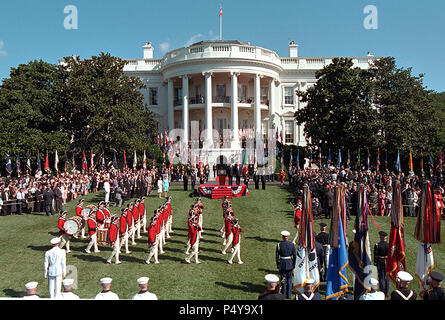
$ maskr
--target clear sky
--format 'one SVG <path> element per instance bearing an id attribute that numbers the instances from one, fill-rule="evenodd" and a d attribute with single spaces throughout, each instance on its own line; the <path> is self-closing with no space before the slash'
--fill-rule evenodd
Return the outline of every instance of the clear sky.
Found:
<path id="1" fill-rule="evenodd" d="M 365 56 L 369 50 L 376 56 L 394 56 L 399 67 L 413 67 L 413 74 L 425 73 L 424 83 L 430 89 L 440 92 L 445 91 L 445 0 L 274 0 L 128 0 L 122 1 L 98 0 L 2 0 L 0 4 L 0 80 L 9 76 L 10 68 L 35 59 L 40 59 L 52 63 L 65 56 L 76 54 L 85 59 L 103 51 L 122 58 L 142 58 L 142 44 L 151 41 L 155 48 L 155 58 L 162 57 L 165 52 L 202 40 L 219 38 L 219 4 L 223 5 L 223 39 L 244 41 L 276 51 L 281 56 L 287 56 L 287 46 L 291 39 L 300 45 L 300 57 Z M 67 5 L 74 5 L 78 12 L 78 30 L 66 30 L 63 21 L 69 14 L 63 12 Z M 366 5 L 373 5 L 378 9 L 378 29 L 366 29 L 363 23 L 368 14 L 363 13 Z"/>

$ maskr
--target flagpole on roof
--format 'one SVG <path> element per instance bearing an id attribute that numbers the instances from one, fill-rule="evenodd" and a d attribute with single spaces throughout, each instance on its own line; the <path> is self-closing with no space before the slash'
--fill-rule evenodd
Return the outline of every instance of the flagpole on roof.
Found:
<path id="1" fill-rule="evenodd" d="M 220 20 L 220 40 L 222 40 L 222 16 L 223 12 L 222 9 L 222 4 L 220 4 L 219 18 Z"/>

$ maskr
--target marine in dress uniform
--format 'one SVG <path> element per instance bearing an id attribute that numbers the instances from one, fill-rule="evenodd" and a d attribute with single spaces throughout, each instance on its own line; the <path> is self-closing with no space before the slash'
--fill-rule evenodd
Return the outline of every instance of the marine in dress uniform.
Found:
<path id="1" fill-rule="evenodd" d="M 74 282 L 74 279 L 71 279 L 67 278 L 62 281 L 62 283 L 64 290 L 63 292 L 58 293 L 55 299 L 60 300 L 78 300 L 80 299 L 79 296 L 78 296 L 72 292 L 72 286 Z"/>
<path id="2" fill-rule="evenodd" d="M 377 291 L 379 285 L 379 281 L 377 280 L 378 279 L 372 278 L 370 280 L 370 287 L 369 292 L 367 292 L 363 294 L 360 296 L 359 300 L 385 300 L 385 295 L 383 292 L 379 291 Z"/>
<path id="3" fill-rule="evenodd" d="M 326 231 L 326 229 L 327 225 L 324 223 L 320 223 L 320 233 L 315 237 L 316 241 L 320 243 L 323 247 L 322 259 L 318 262 L 320 262 L 320 275 L 321 281 L 326 281 L 326 278 L 328 266 L 327 258 L 329 246 L 329 235 Z"/>
<path id="4" fill-rule="evenodd" d="M 275 275 L 271 274 L 269 274 L 265 276 L 265 278 L 267 283 L 267 287 L 265 292 L 261 293 L 258 298 L 258 300 L 285 300 L 285 298 L 283 294 L 279 292 L 279 287 L 278 283 L 279 281 L 279 277 Z"/>
<path id="5" fill-rule="evenodd" d="M 119 264 L 121 263 L 119 259 L 120 241 L 119 231 L 120 219 L 119 217 L 113 217 L 110 224 L 107 237 L 108 237 L 107 242 L 111 245 L 113 249 L 110 255 L 107 260 L 107 264 L 111 264 L 113 256 L 114 258 L 115 256 L 115 264 Z"/>
<path id="6" fill-rule="evenodd" d="M 286 299 L 291 298 L 292 290 L 292 277 L 293 271 L 295 267 L 296 257 L 296 249 L 294 243 L 287 241 L 290 234 L 288 231 L 281 231 L 282 241 L 277 244 L 275 256 L 276 258 L 276 263 L 281 279 L 282 287 L 282 291 Z"/>
<path id="7" fill-rule="evenodd" d="M 149 251 L 148 256 L 145 262 L 146 264 L 150 264 L 150 261 L 153 256 L 154 258 L 154 262 L 155 264 L 159 264 L 158 257 L 158 246 L 156 242 L 157 241 L 156 228 L 156 218 L 154 215 L 150 220 L 150 222 L 148 228 L 148 249 Z"/>
<path id="8" fill-rule="evenodd" d="M 88 230 L 88 234 L 90 238 L 90 241 L 85 250 L 86 253 L 91 253 L 90 249 L 91 249 L 92 246 L 94 248 L 94 252 L 101 252 L 98 248 L 97 239 L 97 232 L 96 234 L 97 227 L 97 223 L 95 217 L 95 213 L 91 212 L 88 219 L 87 220 Z"/>
<path id="9" fill-rule="evenodd" d="M 233 260 L 236 255 L 239 263 L 237 264 L 241 264 L 245 263 L 241 260 L 240 255 L 240 249 L 241 237 L 240 233 L 244 230 L 239 226 L 238 221 L 238 219 L 234 219 L 232 229 L 233 238 L 232 242 L 232 246 L 233 250 L 230 257 L 228 261 L 229 264 L 233 264 Z"/>
<path id="10" fill-rule="evenodd" d="M 66 220 L 66 216 L 67 212 L 66 211 L 62 211 L 59 216 L 58 223 L 58 227 L 59 231 L 58 234 L 61 240 L 60 247 L 61 249 L 66 243 L 66 253 L 70 253 L 70 235 L 69 235 L 65 232 L 64 225 L 64 224 Z"/>
<path id="11" fill-rule="evenodd" d="M 141 278 L 137 279 L 138 285 L 140 289 L 140 291 L 132 297 L 132 300 L 158 300 L 156 294 L 148 292 L 148 286 L 149 278 L 147 277 L 139 277 Z"/>
<path id="12" fill-rule="evenodd" d="M 38 282 L 33 281 L 35 282 L 29 282 L 25 284 L 25 287 L 27 292 L 23 297 L 23 299 L 40 299 L 40 297 L 36 294 L 38 283 Z"/>
<path id="13" fill-rule="evenodd" d="M 119 296 L 111 291 L 111 286 L 112 278 L 110 278 L 106 277 L 108 278 L 103 278 L 100 280 L 102 288 L 102 291 L 96 295 L 94 299 L 97 300 L 119 300 Z"/>
<path id="14" fill-rule="evenodd" d="M 313 279 L 309 278 L 310 279 L 307 279 L 303 288 L 304 291 L 300 294 L 296 294 L 296 300 L 304 301 L 311 300 L 321 300 L 320 294 L 317 292 L 311 292 L 314 290 L 312 289 L 314 281 Z"/>
<path id="15" fill-rule="evenodd" d="M 50 241 L 53 247 L 45 253 L 44 262 L 44 278 L 48 278 L 49 295 L 52 300 L 61 290 L 62 282 L 62 276 L 66 276 L 66 254 L 64 249 L 59 248 L 60 238 L 54 238 Z"/>
<path id="16" fill-rule="evenodd" d="M 388 255 L 389 245 L 386 241 L 387 233 L 380 230 L 379 234 L 380 238 L 380 242 L 376 243 L 374 247 L 374 264 L 377 268 L 378 272 L 378 278 L 380 290 L 387 296 L 389 288 L 389 281 L 386 275 L 386 260 Z"/>
<path id="17" fill-rule="evenodd" d="M 390 296 L 390 300 L 398 300 L 403 301 L 412 300 L 416 300 L 417 296 L 416 292 L 415 291 L 408 288 L 409 284 L 413 279 L 413 277 L 408 273 L 404 271 L 399 271 L 396 278 L 397 283 L 397 287 L 398 289 L 393 291 Z"/>
<path id="18" fill-rule="evenodd" d="M 444 279 L 444 275 L 440 273 L 435 271 L 431 271 L 430 273 L 431 285 L 431 289 L 424 293 L 423 300 L 445 300 L 445 295 L 444 291 L 441 287 L 441 283 Z"/>

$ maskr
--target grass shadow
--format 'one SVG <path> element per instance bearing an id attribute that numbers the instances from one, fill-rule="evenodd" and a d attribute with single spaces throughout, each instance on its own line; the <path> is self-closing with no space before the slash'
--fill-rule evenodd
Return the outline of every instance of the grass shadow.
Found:
<path id="1" fill-rule="evenodd" d="M 14 289 L 4 289 L 2 290 L 6 296 L 14 298 L 22 298 L 25 294 L 26 296 L 26 292 L 13 290 Z"/>
<path id="2" fill-rule="evenodd" d="M 98 262 L 98 261 L 102 262 L 106 261 L 106 259 L 99 256 L 90 255 L 84 254 L 86 255 L 74 255 L 71 257 L 77 258 L 84 261 L 93 262 Z"/>
<path id="3" fill-rule="evenodd" d="M 280 242 L 280 239 L 272 239 L 262 238 L 258 236 L 254 237 L 246 237 L 246 239 L 251 239 L 256 240 L 260 242 L 272 242 L 276 243 Z"/>
<path id="4" fill-rule="evenodd" d="M 241 285 L 237 285 L 229 284 L 222 282 L 218 282 L 218 281 L 214 284 L 233 290 L 237 290 L 250 293 L 254 293 L 256 292 L 259 294 L 264 291 L 265 288 L 264 285 L 260 285 L 248 282 L 240 282 Z"/>
<path id="5" fill-rule="evenodd" d="M 38 251 L 47 251 L 51 249 L 53 247 L 49 246 L 35 246 L 29 245 L 27 248 Z"/>

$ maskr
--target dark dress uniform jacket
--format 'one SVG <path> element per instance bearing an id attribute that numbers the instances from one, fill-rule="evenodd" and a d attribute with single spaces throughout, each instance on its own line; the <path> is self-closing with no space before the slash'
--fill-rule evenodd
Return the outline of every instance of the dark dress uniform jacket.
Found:
<path id="1" fill-rule="evenodd" d="M 374 265 L 378 267 L 376 268 L 382 269 L 386 269 L 386 258 L 388 254 L 389 246 L 387 242 L 385 241 L 379 241 L 381 242 L 375 244 L 374 251 Z"/>
<path id="2" fill-rule="evenodd" d="M 272 291 L 267 291 L 259 295 L 258 300 L 285 300 L 285 298 L 283 294 L 275 292 L 274 290 L 270 290 Z"/>
<path id="3" fill-rule="evenodd" d="M 282 241 L 277 245 L 276 252 L 276 260 L 277 266 L 280 271 L 293 270 L 295 266 L 296 258 L 296 249 L 294 244 L 288 241 Z M 284 257 L 290 257 L 288 258 L 282 258 Z"/>
<path id="4" fill-rule="evenodd" d="M 442 288 L 438 287 L 439 288 L 434 288 L 425 292 L 423 299 L 426 300 L 445 300 L 445 294 Z"/>

